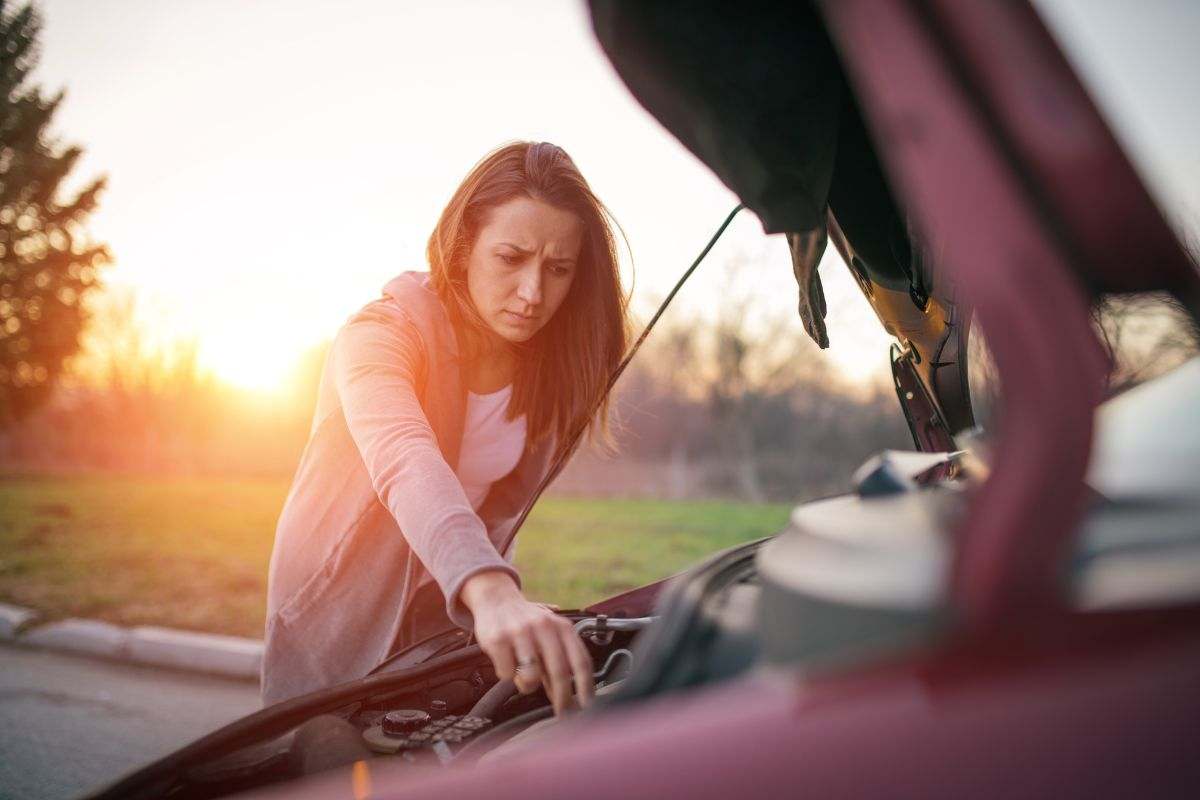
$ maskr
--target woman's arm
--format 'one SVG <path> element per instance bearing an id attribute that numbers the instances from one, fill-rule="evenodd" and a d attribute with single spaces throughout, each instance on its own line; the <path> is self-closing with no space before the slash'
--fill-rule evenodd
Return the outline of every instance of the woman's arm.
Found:
<path id="1" fill-rule="evenodd" d="M 418 399 L 417 388 L 426 378 L 420 333 L 401 307 L 387 301 L 378 301 L 354 315 L 339 332 L 330 351 L 336 386 L 349 432 L 359 450 L 376 492 L 396 520 L 414 552 L 442 588 L 451 620 L 474 633 L 501 678 L 513 678 L 520 691 L 531 692 L 542 683 L 557 713 L 570 705 L 572 675 L 582 703 L 590 700 L 592 687 L 591 660 L 569 622 L 521 595 L 518 571 L 495 550 L 485 526 L 468 501 L 460 481 L 448 465 Z M 515 667 L 536 658 L 538 666 Z"/>
<path id="2" fill-rule="evenodd" d="M 451 620 L 469 631 L 473 626 L 471 614 L 458 598 L 464 581 L 485 570 L 506 574 L 516 586 L 519 574 L 498 552 L 488 537 L 486 527 L 471 506 L 456 475 L 444 459 L 434 433 L 418 401 L 417 388 L 424 380 L 425 359 L 420 333 L 405 311 L 387 299 L 367 305 L 344 325 L 333 342 L 330 356 L 337 391 L 348 430 L 358 449 L 378 497 L 394 517 L 415 554 L 442 588 Z"/>

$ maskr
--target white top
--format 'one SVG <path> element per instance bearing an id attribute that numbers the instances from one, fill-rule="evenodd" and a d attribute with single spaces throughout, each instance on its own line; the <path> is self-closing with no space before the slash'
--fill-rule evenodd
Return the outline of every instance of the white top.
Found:
<path id="1" fill-rule="evenodd" d="M 474 509 L 479 510 L 492 484 L 506 475 L 515 468 L 524 449 L 526 437 L 526 419 L 523 414 L 513 421 L 504 418 L 513 391 L 510 384 L 497 391 L 482 395 L 468 392 L 465 422 L 459 460 L 456 473 Z"/>

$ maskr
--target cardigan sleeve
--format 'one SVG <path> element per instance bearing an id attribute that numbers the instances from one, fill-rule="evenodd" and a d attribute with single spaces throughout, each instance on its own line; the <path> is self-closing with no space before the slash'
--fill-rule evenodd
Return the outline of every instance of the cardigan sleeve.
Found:
<path id="1" fill-rule="evenodd" d="M 519 573 L 496 550 L 480 517 L 474 512 L 457 477 L 444 458 L 434 432 L 420 404 L 417 388 L 423 380 L 424 350 L 419 331 L 403 308 L 385 299 L 366 306 L 348 320 L 336 336 L 331 351 L 336 389 L 349 432 L 359 451 L 377 496 L 396 520 L 410 547 L 443 591 L 449 618 L 468 631 L 474 626 L 471 614 L 458 597 L 464 581 L 484 570 L 501 570 L 520 583 Z"/>

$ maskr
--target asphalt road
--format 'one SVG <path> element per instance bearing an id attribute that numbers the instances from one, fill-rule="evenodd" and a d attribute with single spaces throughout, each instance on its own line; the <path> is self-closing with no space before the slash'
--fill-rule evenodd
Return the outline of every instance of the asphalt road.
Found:
<path id="1" fill-rule="evenodd" d="M 109 662 L 0 644 L 0 798 L 15 800 L 46 800 L 74 797 L 87 790 L 100 787 L 119 776 L 261 707 L 256 684 Z"/>

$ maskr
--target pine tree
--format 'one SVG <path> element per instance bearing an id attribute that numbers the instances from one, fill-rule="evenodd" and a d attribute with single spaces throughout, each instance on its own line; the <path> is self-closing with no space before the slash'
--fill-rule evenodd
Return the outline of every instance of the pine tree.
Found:
<path id="1" fill-rule="evenodd" d="M 40 87 L 28 84 L 28 77 L 37 60 L 37 38 L 42 22 L 31 2 L 13 12 L 0 0 L 0 429 L 14 424 L 47 399 L 67 359 L 76 353 L 87 316 L 82 300 L 85 293 L 98 287 L 98 270 L 111 261 L 107 247 L 92 242 L 82 224 L 95 207 L 106 178 L 100 176 L 63 203 L 58 196 L 61 184 L 83 152 L 76 146 L 63 147 L 48 133 L 48 126 L 65 93 L 44 97 Z"/>

